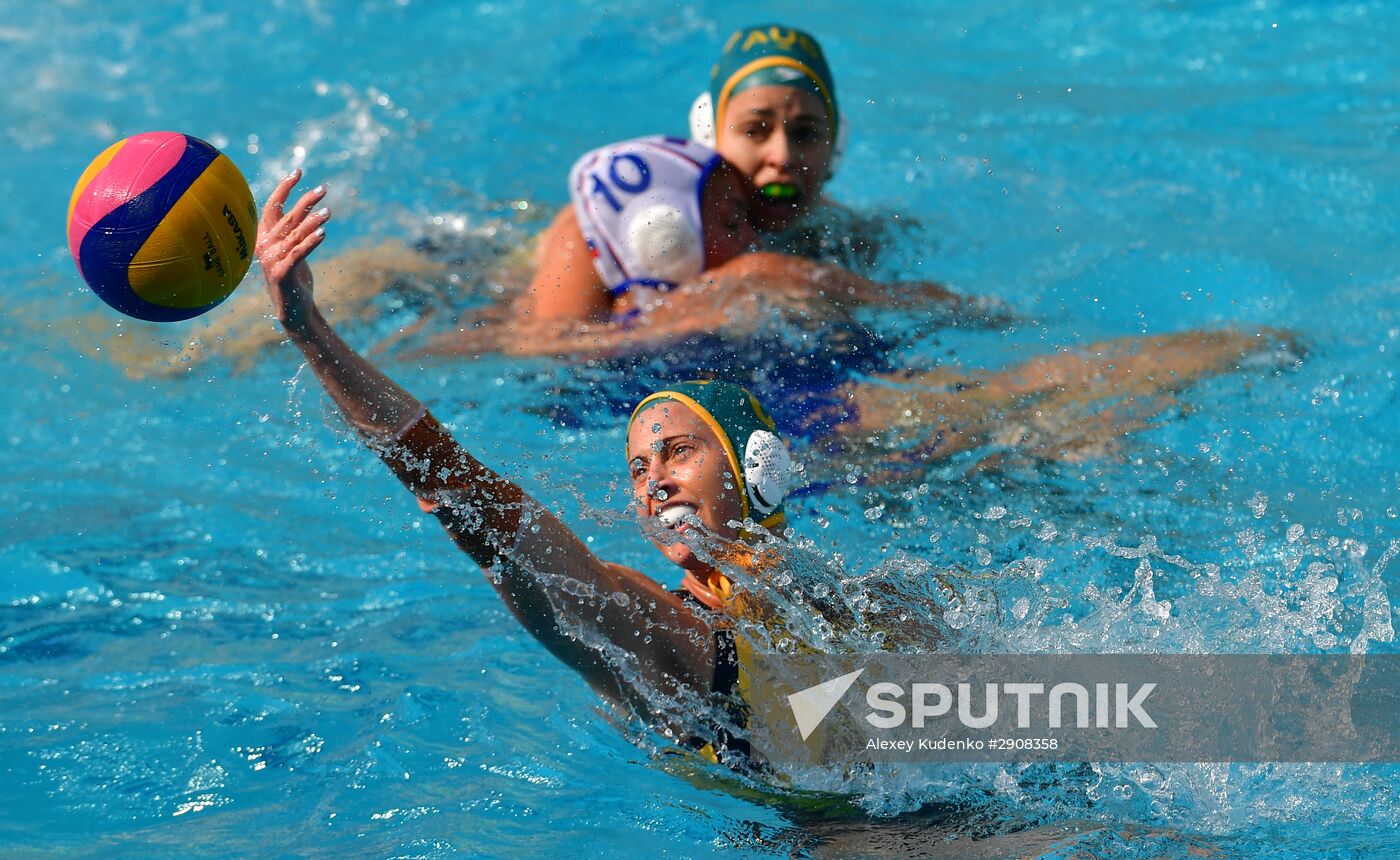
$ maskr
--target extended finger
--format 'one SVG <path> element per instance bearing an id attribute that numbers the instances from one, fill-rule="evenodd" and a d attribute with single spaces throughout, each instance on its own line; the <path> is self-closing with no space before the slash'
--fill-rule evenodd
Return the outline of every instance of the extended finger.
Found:
<path id="1" fill-rule="evenodd" d="M 318 219 L 311 217 L 313 208 L 326 194 L 326 189 L 323 184 L 303 195 L 290 209 L 286 209 L 276 223 L 272 225 L 268 231 L 269 244 L 275 242 L 286 242 L 294 235 L 309 221 L 314 222 Z M 290 240 L 293 245 L 300 237 L 296 240 Z"/>
<path id="2" fill-rule="evenodd" d="M 309 235 L 319 230 L 324 232 L 324 224 L 331 218 L 331 213 L 328 207 L 323 207 L 311 213 L 302 213 L 299 205 L 297 213 L 290 213 L 283 221 L 289 220 L 294 217 L 298 219 L 296 223 L 285 236 L 280 243 L 285 247 L 294 248 Z"/>
<path id="3" fill-rule="evenodd" d="M 323 226 L 317 226 L 293 246 L 289 255 L 294 264 L 303 260 L 324 240 L 326 234 Z"/>
<path id="4" fill-rule="evenodd" d="M 281 180 L 270 195 L 263 209 L 259 232 L 266 233 L 281 219 L 285 203 L 292 189 L 302 176 L 300 168 L 294 170 Z"/>
<path id="5" fill-rule="evenodd" d="M 306 213 L 311 211 L 326 195 L 326 186 L 322 184 L 311 190 L 305 193 L 297 202 L 292 213 Z"/>

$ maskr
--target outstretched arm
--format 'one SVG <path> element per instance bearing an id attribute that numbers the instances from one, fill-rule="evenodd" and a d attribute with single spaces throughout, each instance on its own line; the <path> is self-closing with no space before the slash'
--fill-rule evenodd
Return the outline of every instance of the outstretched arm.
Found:
<path id="1" fill-rule="evenodd" d="M 837 265 L 818 262 L 787 254 L 760 251 L 744 254 L 706 272 L 703 277 L 717 280 L 729 278 L 744 279 L 761 284 L 765 289 L 794 291 L 803 296 L 815 295 L 838 304 L 852 305 L 890 303 L 929 302 L 957 309 L 966 302 L 963 298 L 935 282 L 923 281 L 883 284 L 864 277 Z"/>
<path id="2" fill-rule="evenodd" d="M 358 355 L 338 335 L 317 308 L 312 295 L 313 277 L 306 258 L 325 240 L 325 224 L 331 218 L 328 207 L 316 208 L 326 198 L 324 185 L 305 193 L 289 211 L 286 207 L 287 198 L 301 175 L 297 170 L 280 182 L 265 206 L 260 220 L 257 252 L 276 315 L 289 339 L 302 351 L 316 375 L 349 422 L 370 442 L 380 442 L 395 438 L 426 411 L 416 399 Z"/>
<path id="3" fill-rule="evenodd" d="M 640 677 L 654 688 L 673 693 L 679 685 L 708 693 L 714 674 L 714 642 L 708 625 L 656 582 L 633 570 L 601 561 L 566 527 L 515 484 L 494 473 L 461 447 L 418 401 L 348 346 L 317 310 L 307 257 L 323 241 L 330 210 L 318 207 L 326 196 L 323 186 L 306 193 L 289 209 L 286 202 L 301 173 L 295 172 L 278 184 L 263 210 L 257 251 L 279 322 L 351 425 L 429 511 L 433 511 L 459 545 L 492 574 L 493 586 L 522 624 L 559 658 L 582 674 L 599 691 L 646 708 L 648 695 L 622 676 Z M 616 658 L 604 659 L 604 649 L 631 655 L 636 665 L 620 674 Z"/>

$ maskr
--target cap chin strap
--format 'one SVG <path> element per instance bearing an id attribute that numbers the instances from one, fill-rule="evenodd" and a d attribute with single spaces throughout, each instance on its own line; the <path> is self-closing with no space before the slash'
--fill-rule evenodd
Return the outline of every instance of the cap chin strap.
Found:
<path id="1" fill-rule="evenodd" d="M 766 517 L 779 507 L 790 488 L 792 472 L 792 459 L 786 447 L 776 435 L 766 430 L 756 430 L 750 434 L 743 455 L 744 478 L 751 509 L 758 515 L 755 519 Z"/>
<path id="2" fill-rule="evenodd" d="M 695 99 L 690 109 L 689 123 L 692 140 L 714 149 L 716 145 L 715 113 L 709 91 L 702 91 Z M 843 157 L 848 137 L 848 125 L 846 117 L 843 112 L 839 118 L 830 164 L 829 175 L 834 175 Z"/>

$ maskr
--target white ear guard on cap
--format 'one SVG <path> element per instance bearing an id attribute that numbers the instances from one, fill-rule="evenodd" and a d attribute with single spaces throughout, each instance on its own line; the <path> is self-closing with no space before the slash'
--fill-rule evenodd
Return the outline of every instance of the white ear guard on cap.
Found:
<path id="1" fill-rule="evenodd" d="M 693 277 L 704 269 L 704 251 L 700 232 L 678 208 L 664 203 L 655 203 L 636 212 L 624 211 L 626 239 L 639 270 L 651 278 L 673 283 L 681 283 Z"/>
<path id="2" fill-rule="evenodd" d="M 766 516 L 774 511 L 782 502 L 790 487 L 792 468 L 792 460 L 787 448 L 776 435 L 766 430 L 756 430 L 750 434 L 743 456 L 744 477 L 751 508 L 761 516 Z"/>
<path id="3" fill-rule="evenodd" d="M 693 140 L 711 148 L 715 147 L 716 140 L 715 117 L 709 91 L 703 91 L 695 99 L 690 109 L 689 120 L 690 133 Z"/>
<path id="4" fill-rule="evenodd" d="M 703 91 L 695 99 L 690 109 L 689 120 L 691 137 L 694 141 L 714 149 L 717 137 L 715 112 L 709 91 Z M 829 172 L 834 175 L 843 157 L 848 137 L 848 123 L 843 112 L 839 118 Z"/>

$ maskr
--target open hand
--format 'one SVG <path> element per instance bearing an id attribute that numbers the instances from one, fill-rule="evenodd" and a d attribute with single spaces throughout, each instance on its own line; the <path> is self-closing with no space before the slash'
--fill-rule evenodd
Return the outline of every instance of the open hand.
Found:
<path id="1" fill-rule="evenodd" d="M 329 208 L 312 209 L 325 197 L 326 191 L 324 184 L 306 193 L 289 210 L 283 211 L 289 196 L 302 174 L 298 168 L 282 180 L 270 195 L 262 213 L 259 228 L 257 251 L 269 294 L 280 322 L 290 332 L 302 330 L 309 322 L 315 311 L 312 289 L 313 279 L 306 259 L 325 237 L 324 225 L 330 218 Z"/>

